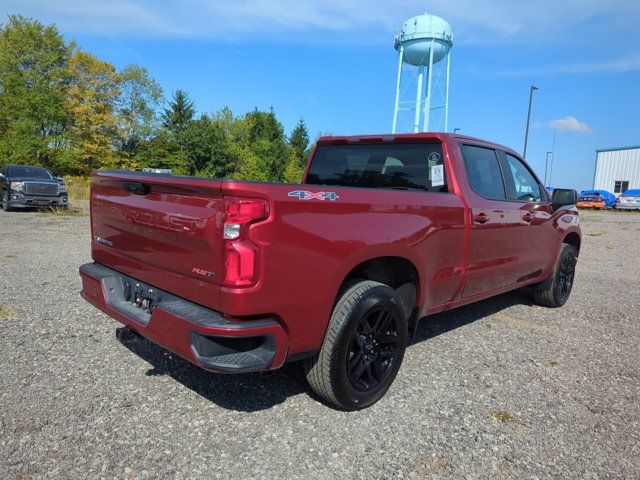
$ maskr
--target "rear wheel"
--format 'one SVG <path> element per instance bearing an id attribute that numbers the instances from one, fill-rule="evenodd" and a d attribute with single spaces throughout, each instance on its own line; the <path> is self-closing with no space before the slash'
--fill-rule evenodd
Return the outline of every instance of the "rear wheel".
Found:
<path id="1" fill-rule="evenodd" d="M 569 298 L 575 278 L 575 269 L 577 257 L 577 251 L 574 246 L 567 244 L 563 244 L 551 277 L 547 280 L 534 288 L 533 292 L 536 303 L 545 306 L 554 308 L 563 306 Z"/>
<path id="2" fill-rule="evenodd" d="M 361 409 L 371 405 L 384 396 L 394 379 L 400 367 L 406 347 L 407 339 L 407 326 L 406 313 L 401 300 L 393 289 L 381 283 L 370 281 L 360 281 L 347 288 L 341 296 L 333 311 L 322 347 L 318 355 L 305 361 L 305 368 L 307 380 L 316 393 L 327 401 L 347 410 Z"/>

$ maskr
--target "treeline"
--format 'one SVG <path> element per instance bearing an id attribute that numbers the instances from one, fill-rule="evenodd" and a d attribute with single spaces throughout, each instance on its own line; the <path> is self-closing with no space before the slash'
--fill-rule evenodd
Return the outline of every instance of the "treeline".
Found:
<path id="1" fill-rule="evenodd" d="M 299 182 L 310 148 L 308 131 L 302 119 L 288 137 L 273 111 L 253 111 L 238 117 L 227 108 L 197 117 L 194 103 L 183 90 L 175 91 L 167 101 L 162 89 L 143 66 L 129 65 L 119 71 L 112 65 L 83 50 L 73 41 L 66 41 L 54 25 L 48 25 L 20 16 L 9 16 L 7 24 L 0 24 L 0 165 L 7 163 L 45 165 L 57 174 L 88 175 L 93 169 L 110 168 L 140 169 L 145 167 L 170 168 L 177 174 L 273 181 Z"/>

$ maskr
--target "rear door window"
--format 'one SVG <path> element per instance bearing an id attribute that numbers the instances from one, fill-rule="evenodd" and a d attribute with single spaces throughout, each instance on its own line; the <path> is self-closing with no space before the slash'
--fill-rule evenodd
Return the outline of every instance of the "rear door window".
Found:
<path id="1" fill-rule="evenodd" d="M 422 190 L 432 192 L 448 192 L 441 144 L 428 143 L 410 144 L 362 144 L 340 145 L 321 145 L 317 148 L 306 179 L 307 184 L 414 190 Z"/>
<path id="2" fill-rule="evenodd" d="M 506 200 L 507 198 L 500 164 L 495 150 L 487 148 L 470 145 L 460 145 L 470 185 L 475 192 L 485 198 L 496 200 Z"/>

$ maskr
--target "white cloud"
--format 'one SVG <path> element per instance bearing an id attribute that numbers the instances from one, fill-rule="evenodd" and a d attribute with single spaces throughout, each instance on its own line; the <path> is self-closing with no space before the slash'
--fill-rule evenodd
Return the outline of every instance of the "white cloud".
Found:
<path id="1" fill-rule="evenodd" d="M 483 73 L 490 76 L 509 77 L 533 77 L 543 75 L 568 74 L 601 73 L 622 73 L 632 71 L 640 70 L 640 53 L 631 53 L 631 54 L 608 60 L 604 60 L 596 62 L 589 62 L 573 63 L 550 65 L 536 69 L 516 70 L 498 71 L 500 72 L 491 71 L 483 72 L 477 68 L 473 73 Z"/>
<path id="2" fill-rule="evenodd" d="M 566 131 L 583 134 L 590 134 L 593 130 L 585 123 L 579 121 L 576 117 L 572 116 L 567 116 L 562 119 L 555 119 L 548 122 L 547 126 L 552 129 L 562 131 Z"/>
<path id="3" fill-rule="evenodd" d="M 390 37 L 404 20 L 421 12 L 423 7 L 412 0 L 269 0 L 175 0 L 171 2 L 152 0 L 68 0 L 64 1 L 28 0 L 0 0 L 0 15 L 20 13 L 48 23 L 55 22 L 66 33 L 90 33 L 103 35 L 219 38 L 240 41 L 261 39 L 265 34 L 286 35 L 289 41 L 295 32 L 308 41 L 322 42 L 344 38 L 369 42 L 391 42 Z M 551 43 L 567 37 L 581 44 L 594 37 L 603 38 L 606 31 L 619 39 L 623 30 L 634 31 L 636 20 L 640 15 L 640 2 L 625 0 L 563 0 L 533 0 L 526 2 L 507 0 L 432 0 L 428 3 L 429 11 L 450 21 L 456 34 L 456 42 L 498 43 L 508 41 Z M 574 30 L 582 27 L 591 35 L 577 35 Z M 597 22 L 585 27 L 585 22 Z M 343 34 L 336 39 L 335 32 Z"/>

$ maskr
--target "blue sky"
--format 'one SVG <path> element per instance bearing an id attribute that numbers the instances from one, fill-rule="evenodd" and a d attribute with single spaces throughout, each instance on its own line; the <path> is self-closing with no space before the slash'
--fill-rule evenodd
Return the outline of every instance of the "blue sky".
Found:
<path id="1" fill-rule="evenodd" d="M 314 2 L 306 0 L 246 0 L 224 1 L 184 0 L 165 2 L 146 0 L 93 0 L 71 1 L 0 0 L 0 16 L 15 12 L 57 25 L 67 38 L 76 40 L 83 48 L 121 67 L 132 62 L 146 66 L 168 95 L 179 87 L 189 92 L 200 112 L 214 111 L 227 105 L 236 113 L 273 107 L 289 132 L 301 116 L 305 119 L 313 136 L 321 132 L 347 134 L 388 132 L 391 128 L 397 55 L 393 47 L 393 35 L 405 19 L 427 11 L 449 20 L 454 30 L 450 103 L 450 128 L 459 127 L 462 133 L 494 140 L 522 152 L 529 86 L 533 82 L 539 89 L 535 94 L 527 159 L 542 178 L 545 155 L 551 148 L 555 129 L 557 136 L 552 185 L 583 189 L 591 186 L 596 148 L 640 144 L 640 2 L 636 1 L 558 0 L 554 1 L 440 0 L 425 2 L 363 0 Z"/>

